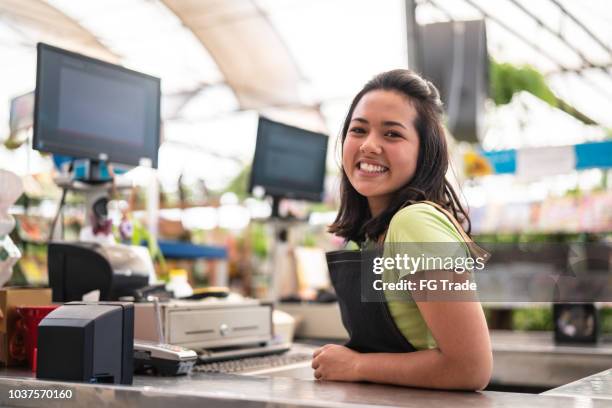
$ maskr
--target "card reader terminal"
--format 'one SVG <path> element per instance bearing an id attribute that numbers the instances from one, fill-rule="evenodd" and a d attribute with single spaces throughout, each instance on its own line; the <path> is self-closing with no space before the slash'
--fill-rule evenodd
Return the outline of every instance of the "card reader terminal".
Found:
<path id="1" fill-rule="evenodd" d="M 143 340 L 134 339 L 134 368 L 135 372 L 143 372 L 152 371 L 156 374 L 164 376 L 171 376 L 185 374 L 189 373 L 198 359 L 197 355 L 194 351 L 181 346 L 173 345 L 165 343 L 162 327 L 160 311 L 158 298 L 153 296 L 150 298 L 154 302 L 156 315 L 157 330 L 160 342 L 156 342 Z"/>
<path id="2" fill-rule="evenodd" d="M 145 372 L 151 370 L 160 375 L 165 376 L 171 376 L 184 374 L 188 374 L 196 362 L 198 357 L 195 351 L 180 346 L 139 340 L 134 340 L 134 368 L 136 372 Z"/>

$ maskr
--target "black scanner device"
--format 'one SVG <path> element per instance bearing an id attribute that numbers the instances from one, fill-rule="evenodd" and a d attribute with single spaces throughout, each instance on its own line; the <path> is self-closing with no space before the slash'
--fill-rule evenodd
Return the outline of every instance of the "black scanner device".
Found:
<path id="1" fill-rule="evenodd" d="M 53 380 L 98 383 L 123 384 L 128 385 L 132 384 L 133 374 L 134 330 L 134 311 L 133 304 L 129 302 L 69 302 L 51 312 L 39 323 L 38 330 L 37 378 Z"/>
<path id="2" fill-rule="evenodd" d="M 99 244 L 82 242 L 77 243 L 51 242 L 48 247 L 48 265 L 49 285 L 52 290 L 53 302 L 64 302 L 79 301 L 83 299 L 83 295 L 95 290 L 100 290 L 99 299 L 104 301 L 117 300 L 123 296 L 130 296 L 134 294 L 134 290 L 142 288 L 148 284 L 148 277 L 134 274 L 125 276 L 114 272 L 111 263 L 97 250 Z"/>

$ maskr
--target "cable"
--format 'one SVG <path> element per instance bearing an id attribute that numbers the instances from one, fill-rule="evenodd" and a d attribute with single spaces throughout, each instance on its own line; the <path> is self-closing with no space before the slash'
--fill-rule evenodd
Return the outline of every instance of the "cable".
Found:
<path id="1" fill-rule="evenodd" d="M 61 238 L 63 242 L 65 239 L 65 216 L 62 210 L 61 214 L 61 218 L 60 222 L 61 228 Z"/>
<path id="2" fill-rule="evenodd" d="M 56 225 L 59 218 L 62 213 L 62 209 L 64 205 L 67 192 L 68 188 L 63 186 L 62 190 L 62 194 L 58 208 L 58 209 L 52 223 L 47 241 L 47 244 L 51 242 L 53 238 Z M 68 169 L 68 174 L 72 173 L 74 166 L 74 158 L 70 162 Z M 63 224 L 62 227 L 62 239 L 64 235 Z M 62 225 L 63 223 L 63 217 L 62 219 Z"/>
<path id="3" fill-rule="evenodd" d="M 53 238 L 55 227 L 62 211 L 62 210 L 67 192 L 67 188 L 65 186 L 62 190 L 62 194 L 60 202 L 55 216 L 53 220 L 48 238 L 47 243 L 51 242 Z"/>

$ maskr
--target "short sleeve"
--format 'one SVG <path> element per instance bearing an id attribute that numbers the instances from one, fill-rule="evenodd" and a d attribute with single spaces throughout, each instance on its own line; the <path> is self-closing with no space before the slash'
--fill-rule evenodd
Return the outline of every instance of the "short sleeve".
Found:
<path id="1" fill-rule="evenodd" d="M 461 236 L 452 223 L 445 215 L 428 204 L 418 203 L 409 206 L 397 212 L 391 220 L 385 241 L 385 256 L 403 259 L 410 258 L 409 262 L 402 262 L 403 267 L 394 271 L 395 276 L 402 278 L 408 274 L 426 270 L 448 269 L 445 265 L 447 260 L 454 259 L 458 256 L 466 256 L 465 245 Z"/>
<path id="2" fill-rule="evenodd" d="M 390 223 L 385 243 L 430 242 L 462 242 L 461 236 L 447 217 L 430 205 L 423 203 L 417 203 L 404 208 L 397 212 Z"/>

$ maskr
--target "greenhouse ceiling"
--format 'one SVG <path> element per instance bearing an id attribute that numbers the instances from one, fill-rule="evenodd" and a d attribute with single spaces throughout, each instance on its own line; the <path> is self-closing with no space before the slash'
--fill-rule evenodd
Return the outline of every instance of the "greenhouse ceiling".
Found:
<path id="1" fill-rule="evenodd" d="M 160 173 L 175 178 L 181 171 L 200 176 L 216 174 L 213 185 L 226 183 L 252 158 L 257 113 L 336 135 L 351 98 L 370 77 L 383 70 L 408 66 L 405 0 L 149 0 L 0 0 L 0 101 L 0 140 L 8 130 L 8 100 L 35 88 L 35 43 L 43 41 L 127 66 L 162 78 L 164 134 L 165 143 L 160 150 Z M 489 54 L 497 61 L 531 65 L 541 72 L 555 94 L 602 125 L 593 130 L 524 96 L 490 117 L 486 147 L 499 148 L 581 142 L 602 137 L 604 128 L 612 127 L 609 105 L 612 101 L 612 11 L 607 0 L 580 1 L 576 0 L 421 0 L 416 2 L 416 21 L 420 24 L 455 20 L 486 19 Z M 523 137 L 508 137 L 517 131 L 515 115 L 521 116 Z M 525 109 L 539 113 L 537 119 L 524 113 Z"/>

